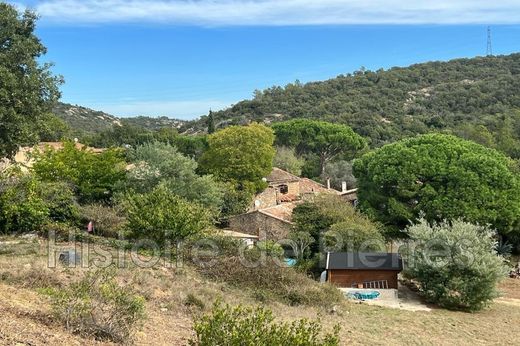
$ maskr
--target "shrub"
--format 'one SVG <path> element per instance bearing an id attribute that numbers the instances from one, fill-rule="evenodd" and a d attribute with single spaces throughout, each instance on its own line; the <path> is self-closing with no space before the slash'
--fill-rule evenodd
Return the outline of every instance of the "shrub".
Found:
<path id="1" fill-rule="evenodd" d="M 67 223 L 59 222 L 47 222 L 42 225 L 38 232 L 39 235 L 43 237 L 48 237 L 52 231 L 57 241 L 70 241 L 72 238 L 77 236 L 81 232 L 78 228 Z"/>
<path id="2" fill-rule="evenodd" d="M 504 264 L 504 259 L 496 254 L 496 247 L 495 234 L 486 227 L 474 225 L 458 220 L 451 223 L 446 222 L 429 224 L 422 218 L 418 223 L 408 228 L 407 232 L 416 245 L 410 259 L 409 268 L 405 271 L 406 276 L 418 282 L 420 290 L 429 301 L 450 309 L 474 311 L 484 308 L 491 300 L 497 296 L 496 286 L 498 281 L 506 275 L 507 270 Z"/>
<path id="3" fill-rule="evenodd" d="M 33 176 L 24 176 L 20 177 L 12 177 L 5 180 L 0 184 L 0 233 L 17 232 L 30 232 L 38 230 L 49 218 L 49 209 L 45 202 L 40 195 L 40 184 Z"/>
<path id="4" fill-rule="evenodd" d="M 320 336 L 322 329 L 321 325 L 316 321 L 310 321 L 303 319 L 288 323 L 277 323 L 271 311 L 262 307 L 254 308 L 240 306 L 232 307 L 216 303 L 210 314 L 195 322 L 194 329 L 197 337 L 189 341 L 191 346 L 201 346 L 218 345 L 223 346 L 240 345 L 273 346 L 291 345 L 296 346 L 330 346 L 339 345 L 339 326 L 335 327 L 333 332 Z"/>
<path id="5" fill-rule="evenodd" d="M 205 304 L 203 300 L 192 293 L 189 293 L 186 298 L 184 302 L 185 305 L 189 307 L 196 307 L 200 309 L 200 310 L 204 310 L 205 308 Z"/>
<path id="6" fill-rule="evenodd" d="M 79 205 L 78 205 L 73 191 L 70 185 L 64 182 L 52 182 L 48 183 L 42 183 L 39 188 L 41 197 L 49 209 L 49 216 L 51 220 L 59 222 L 65 222 L 76 223 L 79 216 Z"/>
<path id="7" fill-rule="evenodd" d="M 136 326 L 144 317 L 144 299 L 136 294 L 128 287 L 119 286 L 115 278 L 114 270 L 101 269 L 94 271 L 89 271 L 82 280 L 63 289 L 48 289 L 44 291 L 50 296 L 53 309 L 54 316 L 64 323 L 67 329 L 71 332 L 86 336 L 110 340 L 116 342 L 125 342 L 130 339 Z"/>
<path id="8" fill-rule="evenodd" d="M 267 257 L 263 259 L 259 259 L 254 256 L 247 256 L 243 258 L 234 256 L 213 258 L 212 265 L 198 266 L 198 270 L 205 276 L 211 279 L 222 281 L 239 288 L 251 290 L 254 296 L 258 296 L 257 292 L 260 287 L 270 294 L 272 298 L 290 305 L 302 305 L 326 307 L 330 307 L 344 300 L 340 291 L 328 284 L 320 284 L 300 272 L 282 265 L 282 261 Z"/>
<path id="9" fill-rule="evenodd" d="M 167 186 L 172 193 L 182 197 L 189 201 L 199 203 L 214 211 L 218 211 L 222 204 L 223 192 L 220 184 L 215 181 L 211 175 L 201 176 L 196 174 L 197 167 L 197 163 L 194 159 L 187 157 L 180 153 L 176 147 L 169 144 L 156 142 L 143 144 L 130 151 L 129 155 L 134 165 L 127 173 L 126 187 L 134 190 L 140 193 L 146 193 L 151 191 L 160 184 Z"/>
<path id="10" fill-rule="evenodd" d="M 82 223 L 86 225 L 90 221 L 94 222 L 94 233 L 100 235 L 113 238 L 118 238 L 120 232 L 124 229 L 125 223 L 125 219 L 117 208 L 96 204 L 82 206 L 80 209 Z"/>
<path id="11" fill-rule="evenodd" d="M 111 149 L 99 154 L 94 153 L 87 149 L 78 149 L 73 142 L 65 142 L 63 150 L 55 150 L 51 148 L 46 149 L 43 153 L 34 153 L 36 161 L 33 166 L 33 169 L 38 178 L 46 182 L 57 182 L 61 181 L 69 183 L 74 187 L 79 199 L 81 202 L 104 201 L 110 200 L 116 184 L 125 178 L 125 168 L 126 164 L 123 159 L 120 151 Z"/>
<path id="12" fill-rule="evenodd" d="M 127 194 L 123 202 L 123 207 L 127 217 L 127 227 L 130 232 L 130 236 L 134 238 L 145 239 L 149 239 L 163 245 L 168 241 L 173 242 L 185 239 L 185 238 L 199 234 L 211 224 L 211 216 L 208 210 L 199 204 L 190 202 L 182 198 L 171 193 L 169 189 L 163 185 L 159 185 L 149 193 L 141 194 Z"/>

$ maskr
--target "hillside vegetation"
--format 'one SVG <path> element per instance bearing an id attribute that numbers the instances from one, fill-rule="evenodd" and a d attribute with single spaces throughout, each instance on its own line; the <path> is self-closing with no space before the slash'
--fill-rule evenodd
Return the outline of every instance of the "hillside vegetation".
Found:
<path id="1" fill-rule="evenodd" d="M 138 345 L 186 345 L 193 334 L 193 321 L 199 321 L 202 315 L 209 312 L 214 301 L 218 300 L 235 305 L 239 303 L 249 306 L 260 306 L 272 309 L 279 321 L 293 321 L 299 318 L 314 320 L 319 317 L 327 333 L 336 325 L 341 325 L 340 336 L 342 344 L 433 344 L 444 345 L 515 344 L 517 335 L 508 331 L 520 322 L 519 280 L 509 279 L 501 284 L 500 289 L 504 296 L 494 302 L 490 308 L 477 314 L 434 309 L 429 312 L 415 312 L 354 303 L 346 300 L 336 305 L 335 310 L 329 307 L 309 305 L 289 305 L 281 301 L 269 298 L 255 290 L 238 287 L 226 282 L 216 281 L 201 274 L 191 264 L 181 268 L 167 268 L 159 265 L 149 268 L 136 267 L 129 258 L 124 268 L 117 268 L 117 279 L 136 290 L 145 300 L 146 317 L 141 325 L 136 328 L 132 341 Z M 83 268 L 68 268 L 61 265 L 54 269 L 47 268 L 47 242 L 43 239 L 27 239 L 0 237 L 0 325 L 0 344 L 13 345 L 20 344 L 43 345 L 53 344 L 88 345 L 115 345 L 108 340 L 75 334 L 54 319 L 51 303 L 44 293 L 54 287 L 68 287 L 89 272 Z M 61 248 L 72 248 L 72 243 L 56 243 Z M 104 259 L 94 254 L 91 260 Z M 102 248 L 116 254 L 116 249 Z M 307 286 L 312 287 L 302 278 Z M 291 290 L 299 288 L 294 285 Z"/>
<path id="2" fill-rule="evenodd" d="M 150 130 L 154 131 L 163 128 L 178 128 L 184 124 L 183 120 L 173 119 L 166 117 L 156 117 L 142 116 L 127 118 L 120 118 L 110 114 L 101 111 L 97 111 L 89 108 L 60 102 L 53 108 L 53 113 L 61 119 L 78 135 L 92 135 L 113 129 L 115 127 L 121 127 L 123 123 L 141 128 L 145 130 Z"/>
<path id="3" fill-rule="evenodd" d="M 277 86 L 261 91 L 256 91 L 253 99 L 242 101 L 228 109 L 213 114 L 217 127 L 246 123 L 251 121 L 270 122 L 304 117 L 348 124 L 359 134 L 370 139 L 372 146 L 379 146 L 407 136 L 434 131 L 448 131 L 483 144 L 500 148 L 511 156 L 518 157 L 518 142 L 520 135 L 520 53 L 506 56 L 482 57 L 454 60 L 446 62 L 429 62 L 402 68 L 397 67 L 386 70 L 371 71 L 363 69 L 325 81 L 302 84 L 297 81 L 284 87 Z M 184 131 L 195 132 L 206 128 L 206 117 L 184 125 Z"/>

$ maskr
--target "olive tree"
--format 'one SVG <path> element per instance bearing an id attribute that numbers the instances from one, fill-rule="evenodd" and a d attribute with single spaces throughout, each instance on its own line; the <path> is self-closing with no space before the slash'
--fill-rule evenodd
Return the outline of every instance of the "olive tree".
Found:
<path id="1" fill-rule="evenodd" d="M 408 269 L 404 272 L 406 276 L 418 282 L 420 290 L 428 300 L 446 308 L 473 311 L 481 309 L 498 296 L 496 288 L 498 281 L 505 277 L 507 270 L 502 257 L 498 256 L 496 252 L 497 242 L 495 236 L 495 232 L 486 227 L 475 225 L 458 220 L 451 222 L 429 223 L 424 219 L 420 219 L 418 223 L 407 228 L 407 232 L 413 242 L 413 250 L 408 259 Z"/>

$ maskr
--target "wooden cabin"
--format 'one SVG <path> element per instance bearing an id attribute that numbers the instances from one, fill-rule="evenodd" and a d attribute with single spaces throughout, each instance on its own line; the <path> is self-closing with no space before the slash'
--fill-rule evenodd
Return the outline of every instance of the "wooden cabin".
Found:
<path id="1" fill-rule="evenodd" d="M 379 289 L 398 289 L 398 274 L 403 270 L 403 264 L 401 256 L 396 253 L 370 253 L 348 252 L 342 252 L 332 253 L 327 253 L 326 263 L 327 281 L 340 287 L 370 288 Z"/>

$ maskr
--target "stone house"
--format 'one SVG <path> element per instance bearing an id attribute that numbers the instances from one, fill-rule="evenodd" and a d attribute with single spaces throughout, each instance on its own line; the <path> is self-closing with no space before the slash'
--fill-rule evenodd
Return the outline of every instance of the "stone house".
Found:
<path id="1" fill-rule="evenodd" d="M 275 167 L 266 179 L 268 186 L 265 190 L 255 196 L 254 201 L 247 213 L 242 214 L 231 218 L 229 222 L 229 227 L 232 231 L 255 235 L 257 235 L 260 241 L 286 239 L 293 226 L 292 219 L 292 210 L 300 203 L 311 198 L 319 193 L 330 193 L 342 196 L 342 192 L 337 191 L 316 182 L 310 179 L 298 177 L 281 169 Z"/>
<path id="2" fill-rule="evenodd" d="M 229 222 L 229 228 L 233 231 L 249 234 L 257 236 L 259 241 L 272 240 L 278 240 L 287 238 L 288 234 L 292 228 L 292 211 L 297 206 L 297 202 L 289 202 L 263 209 L 255 210 L 231 218 Z"/>

